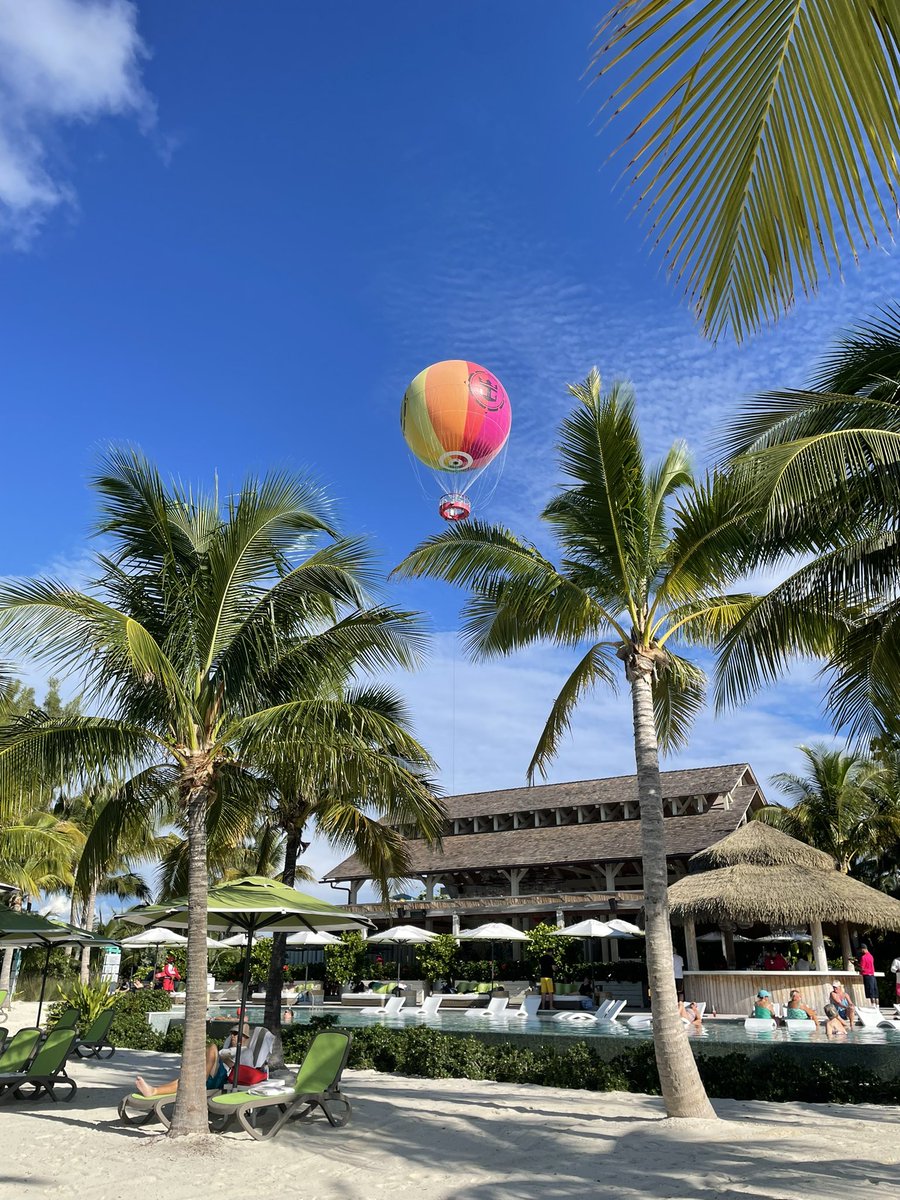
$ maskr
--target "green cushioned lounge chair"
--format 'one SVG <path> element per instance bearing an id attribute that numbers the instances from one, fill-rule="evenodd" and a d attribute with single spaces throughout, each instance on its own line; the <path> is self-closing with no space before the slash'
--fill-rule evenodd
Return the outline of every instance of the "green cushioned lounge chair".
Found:
<path id="1" fill-rule="evenodd" d="M 116 1014 L 115 1009 L 111 1008 L 101 1013 L 77 1041 L 75 1047 L 75 1052 L 81 1057 L 111 1058 L 115 1051 L 115 1046 L 109 1038 L 109 1032 Z"/>
<path id="2" fill-rule="evenodd" d="M 290 1119 L 308 1119 L 316 1108 L 321 1108 L 332 1127 L 341 1127 L 349 1121 L 352 1111 L 350 1101 L 340 1092 L 340 1080 L 348 1058 L 352 1039 L 350 1032 L 329 1031 L 318 1034 L 310 1045 L 293 1085 L 285 1084 L 279 1091 L 263 1094 L 250 1090 L 220 1094 L 209 1098 L 208 1107 L 216 1129 L 224 1129 L 234 1118 L 254 1139 L 261 1140 L 274 1137 Z M 280 1111 L 276 1120 L 265 1129 L 256 1124 L 257 1113 L 266 1108 L 276 1108 Z M 277 1085 L 273 1082 L 263 1086 L 271 1088 Z"/>
<path id="3" fill-rule="evenodd" d="M 173 1108 L 176 1098 L 176 1093 L 147 1097 L 138 1092 L 134 1092 L 123 1097 L 118 1106 L 118 1117 L 127 1124 L 142 1125 L 153 1119 L 160 1121 L 166 1129 L 170 1127 L 172 1114 L 168 1111 Z"/>
<path id="4" fill-rule="evenodd" d="M 8 989 L 0 989 L 0 1015 L 4 1016 L 8 1016 L 9 1010 L 9 996 Z"/>
<path id="5" fill-rule="evenodd" d="M 78 1010 L 74 1008 L 68 1008 L 62 1013 L 57 1021 L 47 1030 L 55 1032 L 64 1030 L 75 1029 L 80 1015 Z"/>
<path id="6" fill-rule="evenodd" d="M 7 1075 L 24 1070 L 34 1054 L 35 1049 L 40 1040 L 40 1030 L 36 1028 L 26 1028 L 18 1031 L 8 1043 L 0 1057 L 0 1075 Z"/>
<path id="7" fill-rule="evenodd" d="M 56 1102 L 59 1098 L 57 1088 L 65 1086 L 70 1091 L 63 1099 L 71 1101 L 77 1090 L 77 1085 L 66 1073 L 66 1060 L 77 1038 L 73 1030 L 53 1030 L 47 1037 L 28 1067 L 18 1072 L 0 1074 L 0 1103 L 15 1098 L 33 1099 L 45 1092 Z"/>

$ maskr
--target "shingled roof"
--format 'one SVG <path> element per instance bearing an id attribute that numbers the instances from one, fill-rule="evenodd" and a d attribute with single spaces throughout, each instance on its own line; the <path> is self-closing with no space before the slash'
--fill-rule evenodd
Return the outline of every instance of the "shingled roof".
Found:
<path id="1" fill-rule="evenodd" d="M 411 875 L 453 871 L 630 860 L 641 857 L 639 820 L 617 820 L 603 822 L 457 835 L 444 838 L 442 851 L 431 850 L 422 840 L 410 840 Z M 747 763 L 662 773 L 664 798 L 694 795 L 717 796 L 734 795 L 732 807 L 718 806 L 703 814 L 665 818 L 667 855 L 686 858 L 733 832 L 745 815 L 755 793 L 755 787 L 739 786 L 749 770 Z M 450 797 L 445 802 L 449 817 L 478 816 L 584 804 L 613 803 L 635 799 L 635 776 L 618 777 Z M 364 880 L 369 874 L 355 855 L 328 871 L 325 880 Z"/>

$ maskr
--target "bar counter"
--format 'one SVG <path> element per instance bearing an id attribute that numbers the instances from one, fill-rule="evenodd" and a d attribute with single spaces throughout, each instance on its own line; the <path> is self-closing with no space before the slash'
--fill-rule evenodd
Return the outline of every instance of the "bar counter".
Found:
<path id="1" fill-rule="evenodd" d="M 750 1015 L 758 989 L 767 989 L 773 1001 L 786 1007 L 791 990 L 798 988 L 804 1001 L 821 1015 L 833 981 L 840 981 L 855 1005 L 866 1007 L 862 977 L 856 973 L 837 970 L 828 972 L 814 971 L 693 971 L 685 969 L 684 974 L 685 1000 L 706 1003 L 708 1012 L 714 1010 L 721 1014 Z"/>

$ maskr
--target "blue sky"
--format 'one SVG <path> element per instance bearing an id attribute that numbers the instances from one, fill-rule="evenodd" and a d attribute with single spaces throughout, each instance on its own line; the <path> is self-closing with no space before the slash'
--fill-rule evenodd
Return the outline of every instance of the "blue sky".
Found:
<path id="1" fill-rule="evenodd" d="M 388 567 L 439 524 L 432 504 L 423 498 L 398 433 L 399 402 L 407 381 L 431 361 L 457 356 L 479 361 L 501 376 L 513 401 L 514 423 L 504 474 L 484 515 L 536 537 L 535 515 L 555 481 L 554 432 L 568 405 L 564 386 L 597 365 L 606 379 L 633 379 L 649 451 L 684 436 L 700 464 L 741 399 L 766 386 L 799 386 L 835 334 L 893 297 L 894 260 L 879 250 L 772 331 L 741 347 L 707 344 L 653 260 L 606 159 L 626 130 L 595 119 L 603 92 L 585 82 L 591 36 L 605 3 L 520 0 L 307 4 L 157 0 L 137 6 L 118 0 L 0 0 L 0 375 L 5 419 L 3 573 L 83 575 L 92 504 L 86 481 L 104 443 L 135 441 L 167 471 L 187 479 L 231 482 L 271 466 L 309 469 L 337 495 L 345 528 L 371 534 Z M 472 667 L 453 646 L 459 596 L 437 586 L 407 585 L 393 598 L 427 611 L 436 636 L 430 664 L 404 683 L 422 737 L 439 759 L 448 790 L 518 785 L 566 664 L 564 655 L 538 650 L 508 662 Z M 734 716 L 701 722 L 683 764 L 750 760 L 762 777 L 796 763 L 795 744 L 823 732 L 813 668 L 802 664 L 783 686 Z M 631 771 L 628 713 L 622 698 L 603 696 L 586 705 L 553 773 L 557 779 Z M 323 869 L 335 856 L 317 844 L 312 862 Z"/>

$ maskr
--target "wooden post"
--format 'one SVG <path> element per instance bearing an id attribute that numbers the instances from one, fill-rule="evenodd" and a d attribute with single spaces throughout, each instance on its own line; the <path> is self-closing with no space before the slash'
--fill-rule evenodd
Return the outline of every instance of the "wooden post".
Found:
<path id="1" fill-rule="evenodd" d="M 728 969 L 734 970 L 736 962 L 734 943 L 734 931 L 730 928 L 724 928 L 723 932 L 725 957 Z"/>
<path id="2" fill-rule="evenodd" d="M 819 972 L 828 973 L 828 966 L 821 921 L 812 921 L 809 926 L 812 940 L 815 970 Z"/>
<path id="3" fill-rule="evenodd" d="M 839 931 L 844 968 L 845 972 L 851 970 L 851 960 L 853 955 L 850 937 L 849 925 L 846 921 L 839 924 Z"/>
<path id="4" fill-rule="evenodd" d="M 684 922 L 684 932 L 686 951 L 686 963 L 688 971 L 699 971 L 699 964 L 695 922 L 693 917 L 685 917 Z"/>

